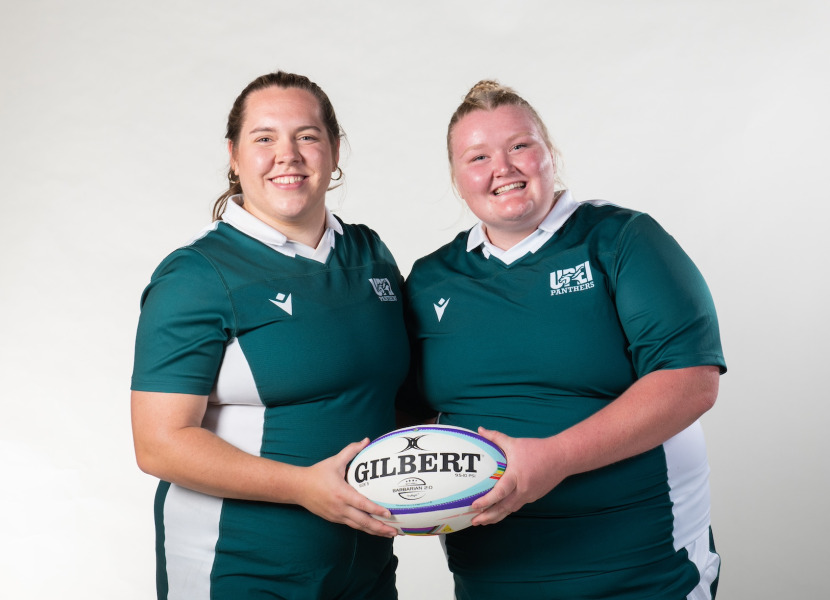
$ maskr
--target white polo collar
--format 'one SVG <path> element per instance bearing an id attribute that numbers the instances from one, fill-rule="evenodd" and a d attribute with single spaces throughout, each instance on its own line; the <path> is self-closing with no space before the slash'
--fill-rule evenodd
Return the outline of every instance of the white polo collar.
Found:
<path id="1" fill-rule="evenodd" d="M 326 207 L 326 229 L 316 249 L 299 242 L 290 240 L 282 233 L 259 219 L 247 211 L 242 206 L 242 194 L 229 197 L 222 220 L 236 229 L 256 239 L 274 250 L 291 257 L 300 256 L 324 263 L 330 252 L 335 246 L 335 233 L 343 235 L 343 229 L 341 224 Z"/>
<path id="2" fill-rule="evenodd" d="M 504 250 L 493 245 L 487 236 L 482 222 L 477 223 L 468 233 L 467 250 L 469 252 L 481 247 L 484 257 L 489 259 L 491 255 L 496 257 L 506 264 L 510 264 L 528 253 L 534 253 L 540 249 L 567 220 L 579 206 L 578 202 L 574 200 L 569 190 L 563 190 L 554 204 L 553 208 L 538 226 L 536 230 L 509 249 Z"/>

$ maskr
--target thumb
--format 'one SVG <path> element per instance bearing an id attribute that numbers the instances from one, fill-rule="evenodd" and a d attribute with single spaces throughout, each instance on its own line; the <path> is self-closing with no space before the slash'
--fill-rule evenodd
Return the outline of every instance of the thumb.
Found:
<path id="1" fill-rule="evenodd" d="M 500 447 L 503 451 L 506 444 L 510 439 L 507 435 L 495 430 L 489 430 L 479 426 L 478 428 L 478 432 L 481 436 Z"/>
<path id="2" fill-rule="evenodd" d="M 369 438 L 367 437 L 360 441 L 351 443 L 342 449 L 335 457 L 337 463 L 344 467 L 353 460 L 356 455 L 369 444 Z"/>

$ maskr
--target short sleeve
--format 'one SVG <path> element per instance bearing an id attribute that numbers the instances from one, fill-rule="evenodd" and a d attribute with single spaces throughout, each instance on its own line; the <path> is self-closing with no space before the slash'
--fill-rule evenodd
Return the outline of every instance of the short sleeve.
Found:
<path id="1" fill-rule="evenodd" d="M 656 370 L 685 368 L 694 366 L 717 365 L 723 373 L 726 369 L 721 345 L 717 315 L 710 291 L 701 273 L 675 240 L 655 221 L 647 215 L 641 214 L 629 222 L 619 238 L 614 273 L 615 294 L 617 311 L 627 337 L 634 367 L 639 377 Z"/>
<path id="2" fill-rule="evenodd" d="M 132 390 L 205 395 L 210 393 L 220 366 L 225 346 L 234 335 L 234 322 L 232 306 L 223 280 L 210 262 L 195 250 L 184 248 L 170 255 L 156 270 L 142 296 L 141 310 L 136 338 Z"/>

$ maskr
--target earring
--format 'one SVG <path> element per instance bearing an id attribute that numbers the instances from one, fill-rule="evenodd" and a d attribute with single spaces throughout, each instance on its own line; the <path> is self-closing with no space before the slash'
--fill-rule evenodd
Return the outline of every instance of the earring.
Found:
<path id="1" fill-rule="evenodd" d="M 344 174 L 341 168 L 338 165 L 337 170 L 338 174 L 337 177 L 332 177 L 331 180 L 334 181 L 340 181 L 343 177 Z"/>

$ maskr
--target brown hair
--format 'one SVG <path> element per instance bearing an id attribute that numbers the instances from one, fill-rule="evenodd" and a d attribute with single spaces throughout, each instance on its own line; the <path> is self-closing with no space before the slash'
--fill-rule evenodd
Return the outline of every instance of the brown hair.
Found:
<path id="1" fill-rule="evenodd" d="M 564 184 L 559 177 L 559 168 L 562 162 L 561 154 L 551 139 L 546 126 L 534 108 L 511 88 L 503 85 L 495 80 L 481 80 L 472 87 L 451 117 L 447 132 L 447 149 L 450 166 L 452 170 L 452 155 L 451 138 L 454 127 L 463 117 L 477 110 L 492 111 L 502 106 L 517 106 L 526 110 L 534 121 L 543 137 L 545 143 L 553 155 L 555 174 L 555 183 L 563 189 Z"/>
<path id="2" fill-rule="evenodd" d="M 339 124 L 333 107 L 328 97 L 320 87 L 305 76 L 281 71 L 272 73 L 263 75 L 254 80 L 246 86 L 235 100 L 228 116 L 225 139 L 231 141 L 235 148 L 238 143 L 245 114 L 246 102 L 251 93 L 271 87 L 290 88 L 298 88 L 310 92 L 318 101 L 323 120 L 333 149 L 336 141 L 345 136 Z M 241 185 L 231 166 L 227 175 L 229 185 L 228 189 L 216 200 L 213 210 L 213 220 L 219 220 L 224 212 L 228 199 L 232 196 L 242 193 Z M 341 183 L 329 188 L 333 189 Z"/>

